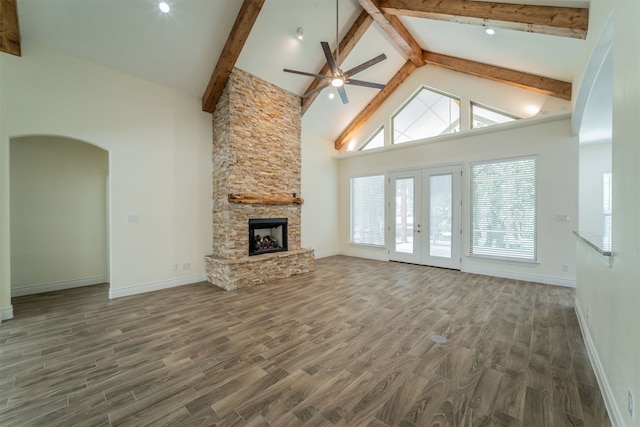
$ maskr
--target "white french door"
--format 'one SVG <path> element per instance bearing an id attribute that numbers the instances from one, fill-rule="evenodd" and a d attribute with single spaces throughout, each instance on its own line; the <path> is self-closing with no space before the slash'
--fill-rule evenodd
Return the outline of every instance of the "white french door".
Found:
<path id="1" fill-rule="evenodd" d="M 461 166 L 448 166 L 389 173 L 389 216 L 390 245 L 389 256 L 390 260 L 457 269 L 461 268 Z"/>

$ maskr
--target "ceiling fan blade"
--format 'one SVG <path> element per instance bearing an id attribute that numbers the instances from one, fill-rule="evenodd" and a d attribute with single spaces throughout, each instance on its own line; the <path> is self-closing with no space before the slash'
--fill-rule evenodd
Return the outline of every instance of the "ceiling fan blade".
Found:
<path id="1" fill-rule="evenodd" d="M 338 93 L 339 93 L 342 100 L 343 104 L 347 104 L 349 102 L 348 99 L 344 86 L 341 86 L 337 88 Z"/>
<path id="2" fill-rule="evenodd" d="M 386 85 L 370 82 L 358 80 L 350 79 L 344 83 L 353 85 L 366 87 L 378 89 L 384 89 Z"/>
<path id="3" fill-rule="evenodd" d="M 367 61 L 343 73 L 346 74 L 344 75 L 350 76 L 354 75 L 380 62 L 386 59 L 387 58 L 385 54 L 383 53 L 378 56 Z"/>
<path id="4" fill-rule="evenodd" d="M 333 75 L 338 74 L 339 74 L 339 70 L 337 65 L 336 64 L 334 59 L 330 48 L 328 43 L 326 42 L 321 42 L 321 45 L 323 49 L 327 62 L 331 71 Z"/>
<path id="5" fill-rule="evenodd" d="M 289 69 L 283 69 L 284 72 L 292 73 L 297 74 L 313 77 L 321 79 L 327 79 L 331 76 L 328 76 L 320 74 L 311 73 L 300 71 L 293 70 Z"/>
<path id="6" fill-rule="evenodd" d="M 311 95 L 321 91 L 327 87 L 330 86 L 330 83 L 326 83 L 308 92 L 301 96 L 303 98 L 305 98 Z"/>

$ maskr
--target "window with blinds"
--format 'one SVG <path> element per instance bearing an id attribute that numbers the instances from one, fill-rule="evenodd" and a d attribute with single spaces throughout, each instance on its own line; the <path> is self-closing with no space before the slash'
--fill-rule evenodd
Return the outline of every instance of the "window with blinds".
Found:
<path id="1" fill-rule="evenodd" d="M 525 157 L 522 158 L 502 160 L 471 164 L 470 170 L 471 220 L 470 254 L 474 255 L 514 259 L 526 261 L 535 261 L 537 256 L 536 241 L 536 157 Z"/>
<path id="2" fill-rule="evenodd" d="M 351 178 L 351 243 L 381 246 L 384 246 L 384 175 L 374 175 L 376 176 L 357 177 Z"/>

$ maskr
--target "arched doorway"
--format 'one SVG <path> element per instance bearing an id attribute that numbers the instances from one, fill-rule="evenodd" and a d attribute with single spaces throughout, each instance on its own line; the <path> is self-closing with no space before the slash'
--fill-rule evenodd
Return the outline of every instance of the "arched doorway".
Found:
<path id="1" fill-rule="evenodd" d="M 11 138 L 10 143 L 10 183 L 11 297 L 109 282 L 109 249 L 108 215 L 109 155 L 107 151 L 83 141 L 65 137 L 36 135 Z"/>

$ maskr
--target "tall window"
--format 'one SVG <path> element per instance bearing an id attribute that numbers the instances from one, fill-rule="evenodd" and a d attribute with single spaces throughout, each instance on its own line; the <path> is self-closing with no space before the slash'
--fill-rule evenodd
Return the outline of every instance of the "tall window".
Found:
<path id="1" fill-rule="evenodd" d="M 471 223 L 470 254 L 532 261 L 536 261 L 536 159 L 532 157 L 521 158 L 472 164 L 470 169 Z"/>
<path id="2" fill-rule="evenodd" d="M 518 117 L 484 106 L 475 103 L 471 103 L 472 125 L 473 129 L 490 126 L 496 124 L 504 123 L 514 121 L 518 119 Z"/>
<path id="3" fill-rule="evenodd" d="M 360 149 L 360 151 L 367 150 L 375 148 L 384 147 L 384 129 L 382 126 L 376 130 L 365 142 Z"/>
<path id="4" fill-rule="evenodd" d="M 452 97 L 423 87 L 392 118 L 393 130 L 393 143 L 397 144 L 460 131 L 459 123 L 460 113 L 459 100 Z"/>
<path id="5" fill-rule="evenodd" d="M 351 243 L 373 245 L 384 245 L 384 175 L 374 175 L 376 176 L 359 177 L 351 178 Z"/>
<path id="6" fill-rule="evenodd" d="M 612 249 L 612 173 L 604 173 L 603 176 L 603 249 L 609 251 Z"/>

